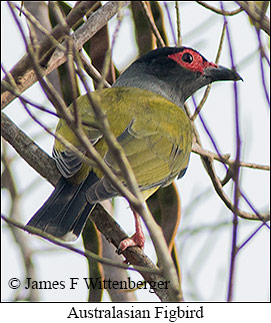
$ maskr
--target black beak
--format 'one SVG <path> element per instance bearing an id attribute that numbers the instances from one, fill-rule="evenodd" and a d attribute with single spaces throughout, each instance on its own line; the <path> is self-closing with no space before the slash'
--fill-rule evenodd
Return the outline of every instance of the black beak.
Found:
<path id="1" fill-rule="evenodd" d="M 218 81 L 224 81 L 229 80 L 236 81 L 241 80 L 243 81 L 242 77 L 235 71 L 219 65 L 217 67 L 209 66 L 205 68 L 204 72 L 204 76 L 205 76 L 211 79 L 211 82 Z"/>

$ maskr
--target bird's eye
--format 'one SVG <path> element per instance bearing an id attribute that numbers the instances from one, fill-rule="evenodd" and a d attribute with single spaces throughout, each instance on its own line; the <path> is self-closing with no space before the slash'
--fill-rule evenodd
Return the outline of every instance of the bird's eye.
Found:
<path id="1" fill-rule="evenodd" d="M 182 60 L 187 63 L 192 63 L 193 59 L 193 56 L 189 53 L 184 53 L 182 57 Z"/>

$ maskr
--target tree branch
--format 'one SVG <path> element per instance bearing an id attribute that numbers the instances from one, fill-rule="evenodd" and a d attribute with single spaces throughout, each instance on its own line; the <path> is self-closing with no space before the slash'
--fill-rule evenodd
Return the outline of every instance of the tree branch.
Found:
<path id="1" fill-rule="evenodd" d="M 25 161 L 43 177 L 55 186 L 60 178 L 60 174 L 56 168 L 54 160 L 47 155 L 38 145 L 21 130 L 2 112 L 1 121 L 1 134 L 6 141 L 10 144 Z"/>

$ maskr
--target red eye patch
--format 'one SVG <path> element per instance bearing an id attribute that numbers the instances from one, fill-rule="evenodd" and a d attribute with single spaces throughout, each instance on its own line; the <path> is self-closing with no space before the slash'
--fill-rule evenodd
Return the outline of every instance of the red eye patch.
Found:
<path id="1" fill-rule="evenodd" d="M 191 49 L 186 49 L 181 52 L 175 53 L 168 56 L 170 58 L 174 60 L 180 65 L 189 70 L 193 72 L 199 72 L 202 74 L 205 68 L 208 67 L 217 67 L 217 65 L 213 63 L 209 62 L 203 58 L 200 54 L 196 52 Z"/>

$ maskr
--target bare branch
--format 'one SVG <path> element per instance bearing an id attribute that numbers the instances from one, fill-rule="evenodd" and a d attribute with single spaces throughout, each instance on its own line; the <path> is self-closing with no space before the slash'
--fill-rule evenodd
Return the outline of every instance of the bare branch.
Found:
<path id="1" fill-rule="evenodd" d="M 59 180 L 60 176 L 55 166 L 55 162 L 31 139 L 22 131 L 2 112 L 1 123 L 2 136 L 9 143 L 25 161 L 42 176 L 49 181 L 52 185 L 56 185 L 57 181 Z"/>
<path id="2" fill-rule="evenodd" d="M 190 121 L 194 121 L 200 112 L 204 105 L 209 95 L 211 88 L 211 84 L 209 84 L 206 89 L 201 101 L 197 107 L 193 115 L 190 119 L 192 120 Z M 226 25 L 224 23 L 220 39 L 218 51 L 216 56 L 215 63 L 218 64 L 220 56 L 222 51 L 222 47 L 224 39 L 226 29 Z"/>
<path id="3" fill-rule="evenodd" d="M 221 156 L 208 150 L 205 150 L 203 147 L 196 143 L 194 143 L 192 149 L 193 152 L 199 155 L 211 158 L 211 159 L 216 160 L 228 165 L 228 166 L 233 167 L 234 163 L 234 160 L 229 158 L 230 156 L 229 154 L 225 154 Z M 253 163 L 242 161 L 240 161 L 240 166 L 243 167 L 254 169 L 269 171 L 270 171 L 270 166 L 268 165 L 264 165 Z"/>
<path id="4" fill-rule="evenodd" d="M 232 11 L 228 11 L 219 9 L 214 7 L 210 5 L 205 2 L 201 1 L 195 1 L 199 4 L 207 9 L 208 9 L 218 14 L 225 16 L 232 16 L 237 14 L 243 11 L 243 9 L 242 8 L 238 8 Z"/>

